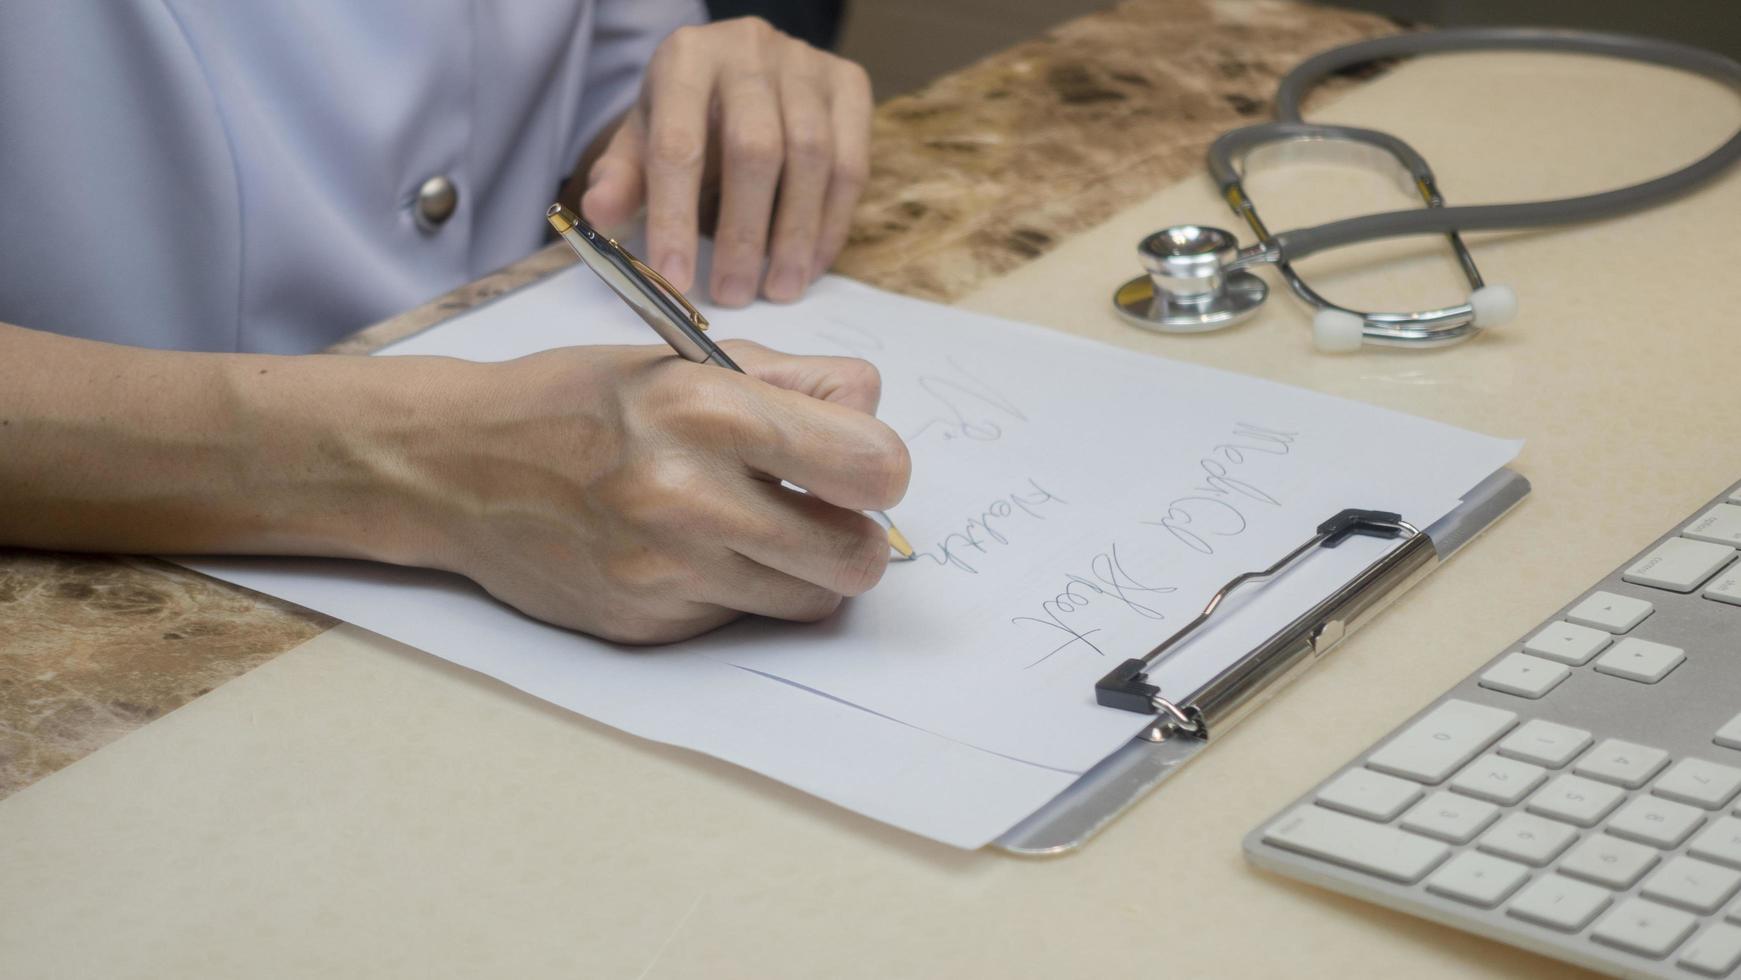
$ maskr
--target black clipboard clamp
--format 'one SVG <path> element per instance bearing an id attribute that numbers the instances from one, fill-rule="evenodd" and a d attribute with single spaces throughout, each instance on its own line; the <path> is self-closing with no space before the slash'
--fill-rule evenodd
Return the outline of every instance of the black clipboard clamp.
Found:
<path id="1" fill-rule="evenodd" d="M 992 846 L 1021 855 L 1057 854 L 1077 848 L 1208 746 L 1213 734 L 1221 735 L 1449 558 L 1456 551 L 1515 507 L 1530 491 L 1529 481 L 1513 470 L 1501 469 L 1471 490 L 1457 508 L 1425 529 L 1417 529 L 1390 512 L 1343 510 L 1319 526 L 1314 536 L 1264 570 L 1237 576 L 1218 592 L 1198 617 L 1141 658 L 1127 660 L 1095 684 L 1096 701 L 1102 705 L 1152 716 L 1155 720 L 1135 738 L 1088 771 L 1047 804 L 998 838 Z M 1403 541 L 1238 660 L 1231 663 L 1186 697 L 1164 698 L 1147 674 L 1215 613 L 1227 596 L 1245 585 L 1277 575 L 1321 547 L 1335 547 L 1355 533 Z"/>
<path id="2" fill-rule="evenodd" d="M 1345 509 L 1318 526 L 1314 535 L 1263 570 L 1243 573 L 1218 590 L 1194 619 L 1142 657 L 1126 660 L 1095 684 L 1096 701 L 1102 706 L 1157 716 L 1161 730 L 1153 733 L 1152 741 L 1174 732 L 1207 738 L 1209 728 L 1202 697 L 1214 687 L 1198 693 L 1191 702 L 1176 703 L 1162 696 L 1158 687 L 1147 682 L 1148 672 L 1154 669 L 1212 617 L 1230 595 L 1242 587 L 1273 578 L 1318 548 L 1333 549 L 1354 534 L 1390 539 L 1406 537 L 1411 540 L 1421 535 L 1419 529 L 1401 519 L 1399 514 L 1373 510 Z M 1278 655 L 1287 651 L 1267 645 L 1239 662 L 1262 676 L 1286 665 Z M 1387 566 L 1407 563 L 1406 548 L 1393 550 L 1373 563 L 1356 581 Z"/>

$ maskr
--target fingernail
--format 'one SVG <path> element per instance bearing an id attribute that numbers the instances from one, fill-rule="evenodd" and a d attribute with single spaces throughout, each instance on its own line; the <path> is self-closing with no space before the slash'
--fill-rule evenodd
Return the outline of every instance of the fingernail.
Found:
<path id="1" fill-rule="evenodd" d="M 790 302 L 796 300 L 804 289 L 806 278 L 803 271 L 791 265 L 783 265 L 776 268 L 770 276 L 767 285 L 767 294 L 769 298 L 779 302 Z"/>
<path id="2" fill-rule="evenodd" d="M 742 306 L 750 302 L 754 295 L 754 284 L 749 278 L 739 275 L 729 275 L 721 279 L 714 293 L 714 299 L 720 304 L 730 306 Z"/>
<path id="3" fill-rule="evenodd" d="M 670 251 L 662 253 L 655 261 L 654 267 L 679 290 L 687 290 L 691 285 L 692 270 L 688 258 L 679 252 Z"/>

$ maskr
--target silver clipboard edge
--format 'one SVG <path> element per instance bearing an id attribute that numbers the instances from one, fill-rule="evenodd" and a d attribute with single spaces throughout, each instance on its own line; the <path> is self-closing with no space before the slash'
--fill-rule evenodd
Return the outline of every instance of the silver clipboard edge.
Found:
<path id="1" fill-rule="evenodd" d="M 1208 738 L 1172 736 L 1157 742 L 1136 738 L 1097 764 L 1053 799 L 992 842 L 993 848 L 1028 857 L 1064 854 L 1078 848 L 1208 746 Z M 1215 724 L 1214 732 L 1218 737 L 1288 684 L 1348 636 L 1519 504 L 1530 492 L 1529 480 L 1510 468 L 1502 468 L 1471 489 L 1460 505 L 1424 531 L 1433 553 L 1404 574 L 1372 580 L 1378 591 L 1366 589 L 1350 597 L 1351 610 L 1336 621 L 1342 624 L 1340 634 L 1313 648 L 1322 627 L 1302 620 L 1324 614 L 1321 605 L 1277 635 L 1291 634 L 1307 641 L 1290 668 L 1276 675 Z"/>

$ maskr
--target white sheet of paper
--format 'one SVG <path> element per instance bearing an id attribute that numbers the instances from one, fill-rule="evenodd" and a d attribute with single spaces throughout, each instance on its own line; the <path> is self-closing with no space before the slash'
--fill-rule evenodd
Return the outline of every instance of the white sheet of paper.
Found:
<path id="1" fill-rule="evenodd" d="M 1144 719 L 1093 704 L 1092 683 L 1118 661 L 1143 653 L 1191 618 L 1220 583 L 1288 552 L 1334 512 L 1353 506 L 1396 511 L 1423 527 L 1453 508 L 1463 493 L 1514 456 L 1520 445 L 1300 389 L 1141 355 L 826 278 L 798 305 L 709 312 L 716 338 L 744 336 L 790 352 L 865 356 L 883 371 L 882 417 L 909 442 L 915 474 L 906 500 L 891 513 L 922 554 L 916 562 L 892 564 L 881 585 L 820 625 L 798 626 L 752 619 L 666 650 L 631 652 L 526 620 L 456 578 L 345 562 L 201 561 L 196 567 L 391 636 L 633 733 L 715 754 L 890 823 L 960 846 L 977 847 L 1018 821 L 1130 737 Z M 387 350 L 497 361 L 564 344 L 648 343 L 650 332 L 591 276 L 578 267 Z M 1311 557 L 1275 583 L 1242 599 L 1156 673 L 1165 692 L 1181 697 L 1391 546 L 1364 537 Z"/>

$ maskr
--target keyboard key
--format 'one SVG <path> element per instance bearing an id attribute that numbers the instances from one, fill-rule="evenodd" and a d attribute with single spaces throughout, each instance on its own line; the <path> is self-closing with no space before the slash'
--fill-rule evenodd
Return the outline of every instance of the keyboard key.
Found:
<path id="1" fill-rule="evenodd" d="M 1660 796 L 1712 810 L 1720 809 L 1741 791 L 1741 769 L 1689 757 L 1678 762 L 1657 780 L 1651 791 Z"/>
<path id="2" fill-rule="evenodd" d="M 1736 550 L 1724 545 L 1678 537 L 1666 540 L 1627 569 L 1621 577 L 1629 583 L 1683 593 L 1691 592 L 1734 558 Z"/>
<path id="3" fill-rule="evenodd" d="M 1741 714 L 1737 714 L 1720 728 L 1713 740 L 1718 745 L 1728 748 L 1741 749 Z"/>
<path id="4" fill-rule="evenodd" d="M 1371 755 L 1365 764 L 1373 769 L 1431 784 L 1438 784 L 1481 752 L 1517 723 L 1515 713 L 1454 698 L 1437 706 Z"/>
<path id="5" fill-rule="evenodd" d="M 1496 748 L 1499 754 L 1553 768 L 1561 768 L 1592 742 L 1592 736 L 1587 731 L 1540 720 L 1530 720 L 1505 737 Z M 1741 719 L 1738 719 L 1737 734 L 1741 736 Z"/>
<path id="6" fill-rule="evenodd" d="M 1512 653 L 1495 664 L 1482 674 L 1479 683 L 1483 687 L 1530 699 L 1540 699 L 1571 674 L 1569 668 L 1561 664 L 1523 653 Z"/>
<path id="7" fill-rule="evenodd" d="M 1706 598 L 1741 606 L 1741 567 L 1732 567 L 1711 581 L 1702 594 Z"/>
<path id="8" fill-rule="evenodd" d="M 1558 866 L 1560 872 L 1616 889 L 1628 888 L 1656 863 L 1661 855 L 1652 848 L 1604 834 L 1589 836 L 1568 853 Z"/>
<path id="9" fill-rule="evenodd" d="M 1606 631 L 1563 621 L 1557 621 L 1541 629 L 1524 644 L 1524 651 L 1571 665 L 1582 665 L 1612 641 L 1612 636 Z"/>
<path id="10" fill-rule="evenodd" d="M 1552 874 L 1544 876 L 1519 893 L 1507 909 L 1508 914 L 1542 925 L 1569 932 L 1579 931 L 1610 902 L 1611 896 L 1606 890 Z"/>
<path id="11" fill-rule="evenodd" d="M 1708 828 L 1697 836 L 1688 847 L 1688 853 L 1694 856 L 1741 868 L 1741 819 L 1730 816 L 1720 818 Z"/>
<path id="12" fill-rule="evenodd" d="M 1670 859 L 1646 879 L 1640 891 L 1642 895 L 1701 914 L 1713 913 L 1741 888 L 1741 872 L 1683 856 L 1677 856 Z"/>
<path id="13" fill-rule="evenodd" d="M 1295 809 L 1265 830 L 1263 839 L 1270 844 L 1406 884 L 1417 882 L 1450 854 L 1449 848 L 1438 842 L 1383 825 L 1313 806 L 1302 806 Z"/>
<path id="14" fill-rule="evenodd" d="M 1378 821 L 1388 822 L 1421 797 L 1423 791 L 1418 784 L 1364 769 L 1354 769 L 1345 772 L 1320 790 L 1317 799 L 1319 804 Z"/>
<path id="15" fill-rule="evenodd" d="M 1678 961 L 1682 967 L 1713 977 L 1725 976 L 1741 963 L 1741 927 L 1719 923 L 1709 927 L 1683 951 Z"/>
<path id="16" fill-rule="evenodd" d="M 1668 762 L 1668 754 L 1661 750 L 1614 739 L 1606 739 L 1579 760 L 1574 772 L 1617 784 L 1629 789 L 1639 788 Z"/>
<path id="17" fill-rule="evenodd" d="M 1695 808 L 1654 797 L 1640 796 L 1628 803 L 1615 814 L 1606 827 L 1608 833 L 1666 849 L 1676 847 L 1704 822 L 1704 814 Z"/>
<path id="18" fill-rule="evenodd" d="M 1523 865 L 1475 852 L 1463 852 L 1442 865 L 1426 882 L 1426 890 L 1485 908 L 1494 907 L 1528 879 L 1528 869 Z"/>
<path id="19" fill-rule="evenodd" d="M 1727 920 L 1732 922 L 1741 923 L 1741 901 L 1737 901 L 1729 907 L 1725 914 Z"/>
<path id="20" fill-rule="evenodd" d="M 1598 591 L 1586 598 L 1566 614 L 1566 618 L 1572 622 L 1613 633 L 1626 633 L 1651 614 L 1654 608 L 1652 603 L 1645 600 L 1604 591 Z"/>
<path id="21" fill-rule="evenodd" d="M 1512 805 L 1521 800 L 1545 780 L 1547 772 L 1541 767 L 1493 755 L 1487 755 L 1461 770 L 1448 784 L 1451 789 L 1499 804 Z"/>
<path id="22" fill-rule="evenodd" d="M 1434 792 L 1408 812 L 1400 822 L 1403 828 L 1457 844 L 1466 843 L 1498 817 L 1499 809 L 1490 803 L 1439 790 Z"/>
<path id="23" fill-rule="evenodd" d="M 1659 959 L 1665 957 L 1693 932 L 1697 921 L 1688 914 L 1651 902 L 1636 898 L 1626 898 L 1596 924 L 1591 935 L 1599 942 L 1642 955 Z"/>
<path id="24" fill-rule="evenodd" d="M 1594 664 L 1595 671 L 1645 683 L 1656 683 L 1686 659 L 1682 648 L 1625 636 L 1598 658 Z"/>
<path id="25" fill-rule="evenodd" d="M 1564 774 L 1557 777 L 1530 800 L 1526 809 L 1533 813 L 1585 827 L 1592 827 L 1624 800 L 1625 792 L 1610 785 L 1569 774 Z"/>
<path id="26" fill-rule="evenodd" d="M 1741 507 L 1734 504 L 1724 503 L 1715 506 L 1703 514 L 1681 531 L 1683 537 L 1734 547 L 1741 547 Z"/>
<path id="27" fill-rule="evenodd" d="M 1576 839 L 1577 833 L 1572 827 L 1525 813 L 1514 812 L 1509 814 L 1479 839 L 1477 846 L 1482 850 L 1538 866 L 1546 864 L 1566 849 Z"/>

